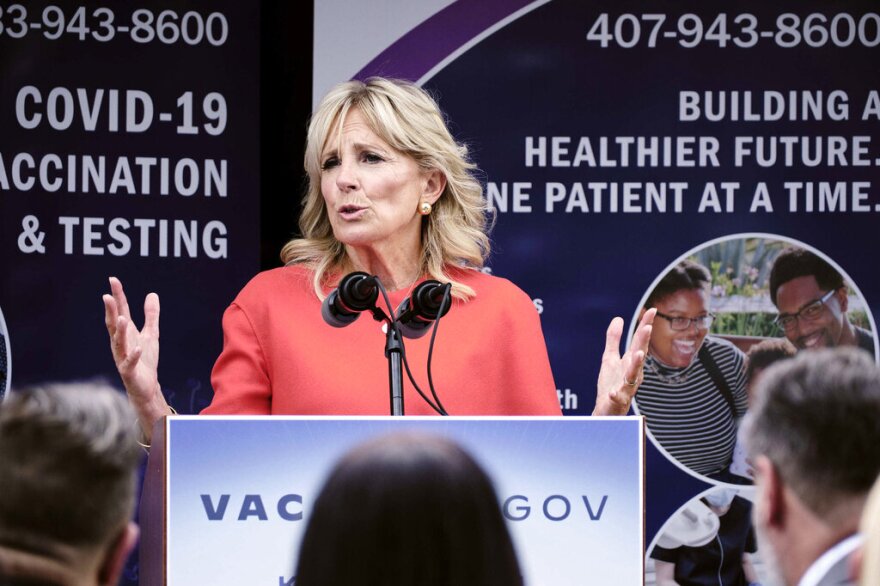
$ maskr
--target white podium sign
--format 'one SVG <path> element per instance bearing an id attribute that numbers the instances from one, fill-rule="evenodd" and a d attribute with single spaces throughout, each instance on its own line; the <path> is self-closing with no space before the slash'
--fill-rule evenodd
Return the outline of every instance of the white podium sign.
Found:
<path id="1" fill-rule="evenodd" d="M 166 583 L 170 586 L 209 584 L 216 586 L 295 586 L 294 571 L 298 546 L 319 489 L 333 464 L 350 448 L 376 435 L 405 430 L 445 436 L 467 449 L 491 476 L 515 544 L 527 586 L 579 586 L 585 584 L 639 585 L 643 583 L 644 505 L 644 421 L 639 417 L 449 418 L 216 417 L 170 417 L 166 422 Z"/>

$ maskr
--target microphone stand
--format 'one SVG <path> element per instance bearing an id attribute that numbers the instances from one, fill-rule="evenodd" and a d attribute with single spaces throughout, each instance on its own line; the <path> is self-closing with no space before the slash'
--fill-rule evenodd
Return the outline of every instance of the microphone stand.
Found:
<path id="1" fill-rule="evenodd" d="M 390 402 L 391 416 L 404 416 L 403 380 L 402 375 L 401 361 L 402 349 L 402 340 L 398 329 L 393 322 L 389 320 L 387 329 L 386 338 L 385 355 L 388 360 L 389 366 Z"/>
<path id="2" fill-rule="evenodd" d="M 402 363 L 403 343 L 399 331 L 393 319 L 388 317 L 380 308 L 375 306 L 369 310 L 376 322 L 385 322 L 387 329 L 386 334 L 385 355 L 389 364 L 390 412 L 391 416 L 404 416 L 403 378 Z"/>

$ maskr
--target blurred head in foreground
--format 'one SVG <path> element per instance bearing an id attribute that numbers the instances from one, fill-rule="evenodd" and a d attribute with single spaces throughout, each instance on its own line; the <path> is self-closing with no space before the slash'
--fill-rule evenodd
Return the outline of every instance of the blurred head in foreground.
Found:
<path id="1" fill-rule="evenodd" d="M 98 383 L 44 385 L 12 392 L 0 406 L 0 585 L 24 585 L 83 586 L 116 584 L 128 555 L 137 540 L 138 528 L 131 520 L 136 497 L 137 467 L 142 453 L 136 441 L 134 417 L 126 399 L 114 389 Z"/>
<path id="2" fill-rule="evenodd" d="M 517 558 L 490 479 L 475 461 L 458 445 L 439 437 L 411 434 L 394 434 L 370 441 L 352 450 L 335 466 L 318 497 L 302 542 L 296 574 L 296 586 L 328 586 L 358 584 L 364 586 L 517 586 L 522 584 Z"/>

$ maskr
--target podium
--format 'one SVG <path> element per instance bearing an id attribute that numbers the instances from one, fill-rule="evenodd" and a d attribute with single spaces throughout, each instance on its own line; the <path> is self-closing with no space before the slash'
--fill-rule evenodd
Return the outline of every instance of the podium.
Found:
<path id="1" fill-rule="evenodd" d="M 465 448 L 492 478 L 528 586 L 579 586 L 585 583 L 641 586 L 644 575 L 644 422 L 642 417 L 262 417 L 172 416 L 156 425 L 141 502 L 140 585 L 145 586 L 238 585 L 295 586 L 296 555 L 312 506 L 330 469 L 342 455 L 359 443 L 380 435 L 403 431 L 444 436 Z"/>

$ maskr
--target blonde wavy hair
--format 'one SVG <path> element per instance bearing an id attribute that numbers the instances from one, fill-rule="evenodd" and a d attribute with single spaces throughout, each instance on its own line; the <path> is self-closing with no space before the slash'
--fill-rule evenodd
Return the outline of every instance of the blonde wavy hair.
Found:
<path id="1" fill-rule="evenodd" d="M 421 274 L 451 284 L 453 297 L 466 300 L 475 295 L 473 289 L 452 279 L 455 268 L 481 268 L 490 251 L 488 232 L 491 222 L 480 182 L 474 176 L 477 167 L 468 159 L 467 147 L 456 142 L 449 131 L 437 104 L 427 92 L 410 82 L 374 77 L 363 81 L 350 81 L 337 85 L 324 98 L 312 117 L 309 125 L 304 163 L 309 180 L 299 224 L 302 236 L 289 241 L 280 252 L 284 264 L 302 264 L 314 270 L 313 286 L 318 297 L 324 298 L 323 289 L 329 278 L 342 271 L 348 259 L 344 245 L 335 238 L 321 192 L 321 157 L 334 127 L 340 130 L 347 113 L 356 107 L 372 131 L 394 149 L 412 158 L 423 170 L 439 170 L 445 176 L 446 186 L 430 214 L 422 219 L 420 264 Z"/>

